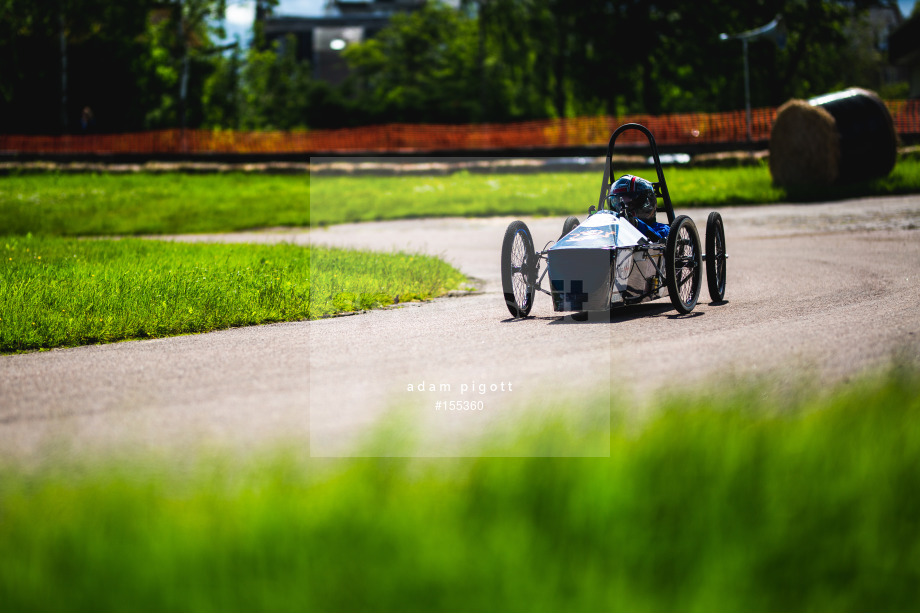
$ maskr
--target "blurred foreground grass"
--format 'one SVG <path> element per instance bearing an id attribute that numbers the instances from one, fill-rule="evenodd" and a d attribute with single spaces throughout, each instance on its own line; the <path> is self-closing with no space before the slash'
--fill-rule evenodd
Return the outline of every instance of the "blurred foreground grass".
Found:
<path id="1" fill-rule="evenodd" d="M 913 611 L 920 599 L 920 370 L 897 367 L 883 375 L 861 379 L 825 393 L 783 393 L 776 387 L 750 385 L 729 394 L 677 399 L 640 424 L 613 410 L 610 459 L 511 458 L 298 460 L 294 454 L 243 463 L 203 456 L 193 467 L 162 466 L 154 473 L 122 459 L 88 464 L 80 468 L 0 466 L 0 592 L 4 610 L 605 611 L 609 610 L 800 611 Z M 522 454 L 535 443 L 521 440 Z"/>
<path id="2" fill-rule="evenodd" d="M 370 177 L 260 175 L 233 173 L 219 175 L 149 174 L 123 175 L 15 175 L 0 177 L 0 234 L 104 235 L 161 234 L 219 232 L 262 227 L 324 225 L 348 222 L 425 217 L 470 216 L 583 215 L 598 198 L 602 173 L 574 172 L 522 174 L 472 174 L 464 172 L 443 176 Z M 715 207 L 795 201 L 817 201 L 892 194 L 920 193 L 920 158 L 902 158 L 889 177 L 843 186 L 789 192 L 773 185 L 767 166 L 720 168 L 668 167 L 665 172 L 674 207 Z M 627 171 L 653 180 L 654 169 Z"/>

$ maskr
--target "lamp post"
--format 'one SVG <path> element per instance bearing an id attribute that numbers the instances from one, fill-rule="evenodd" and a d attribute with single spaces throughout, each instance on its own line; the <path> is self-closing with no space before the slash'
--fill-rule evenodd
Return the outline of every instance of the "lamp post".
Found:
<path id="1" fill-rule="evenodd" d="M 742 40 L 743 54 L 746 124 L 748 143 L 752 142 L 752 123 L 750 93 L 749 56 L 748 51 L 749 41 L 765 38 L 771 40 L 781 49 L 785 48 L 786 34 L 786 28 L 781 16 L 778 16 L 767 25 L 735 35 L 729 35 L 725 33 L 720 34 L 720 40 Z"/>

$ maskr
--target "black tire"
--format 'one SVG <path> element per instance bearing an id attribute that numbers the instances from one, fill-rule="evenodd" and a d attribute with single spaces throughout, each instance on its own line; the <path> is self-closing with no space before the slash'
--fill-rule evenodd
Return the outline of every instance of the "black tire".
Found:
<path id="1" fill-rule="evenodd" d="M 696 226 L 690 218 L 682 215 L 677 217 L 670 227 L 665 250 L 665 270 L 669 295 L 673 305 L 682 315 L 691 312 L 697 303 L 699 297 L 702 278 L 702 258 L 700 241 Z"/>
<path id="2" fill-rule="evenodd" d="M 711 212 L 707 220 L 706 233 L 706 265 L 707 281 L 710 298 L 714 302 L 721 302 L 724 298 L 726 283 L 726 266 L 727 262 L 724 228 L 721 216 L 718 212 Z"/>
<path id="3" fill-rule="evenodd" d="M 524 317 L 528 315 L 533 305 L 535 290 L 535 281 L 537 264 L 535 252 L 531 236 L 526 224 L 520 221 L 514 221 L 508 226 L 503 241 L 501 257 L 501 272 L 503 291 L 507 307 L 513 317 Z"/>
<path id="4" fill-rule="evenodd" d="M 568 216 L 564 223 L 562 233 L 560 236 L 560 240 L 563 238 L 579 225 L 579 221 L 577 217 L 573 216 Z"/>

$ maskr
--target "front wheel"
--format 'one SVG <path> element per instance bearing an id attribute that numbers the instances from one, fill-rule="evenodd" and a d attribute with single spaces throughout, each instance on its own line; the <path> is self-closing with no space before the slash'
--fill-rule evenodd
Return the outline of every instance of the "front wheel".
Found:
<path id="1" fill-rule="evenodd" d="M 577 217 L 573 216 L 568 216 L 564 222 L 562 233 L 560 236 L 560 240 L 567 235 L 579 225 L 579 221 Z"/>
<path id="2" fill-rule="evenodd" d="M 721 302 L 724 298 L 726 283 L 726 249 L 724 228 L 721 216 L 718 212 L 711 212 L 707 220 L 706 233 L 706 267 L 708 289 L 712 302 Z"/>
<path id="3" fill-rule="evenodd" d="M 677 217 L 671 225 L 668 235 L 665 252 L 665 270 L 669 295 L 673 306 L 682 314 L 690 313 L 698 302 L 702 276 L 702 257 L 698 233 L 695 225 L 689 217 L 681 215 Z"/>
<path id="4" fill-rule="evenodd" d="M 531 236 L 526 224 L 520 221 L 514 221 L 508 226 L 503 241 L 501 257 L 501 272 L 503 291 L 507 307 L 513 317 L 526 317 L 531 310 L 534 300 L 537 262 L 535 252 Z"/>

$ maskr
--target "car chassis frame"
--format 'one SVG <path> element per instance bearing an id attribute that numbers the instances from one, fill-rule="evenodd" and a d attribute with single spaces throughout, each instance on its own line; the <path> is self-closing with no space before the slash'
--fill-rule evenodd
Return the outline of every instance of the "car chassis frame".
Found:
<path id="1" fill-rule="evenodd" d="M 678 312 L 685 314 L 693 310 L 699 298 L 704 262 L 710 297 L 714 303 L 724 302 L 727 258 L 723 220 L 718 212 L 711 212 L 707 220 L 705 254 L 695 224 L 689 216 L 675 215 L 655 139 L 651 132 L 641 124 L 629 123 L 616 128 L 608 142 L 602 183 L 597 205 L 589 207 L 588 218 L 581 224 L 574 215 L 566 219 L 559 239 L 547 243 L 541 251 L 535 251 L 530 231 L 522 221 L 514 221 L 508 226 L 503 243 L 501 260 L 503 291 L 507 306 L 513 317 L 526 317 L 532 308 L 536 290 L 552 297 L 554 311 L 601 311 L 654 300 L 667 295 Z M 657 211 L 666 213 L 668 224 L 666 228 L 655 228 L 635 218 L 623 207 L 605 207 L 610 187 L 616 180 L 613 165 L 613 153 L 617 137 L 629 130 L 639 131 L 647 138 L 657 174 L 657 182 L 652 183 L 658 202 Z M 550 284 L 549 290 L 542 286 L 548 276 Z"/>

